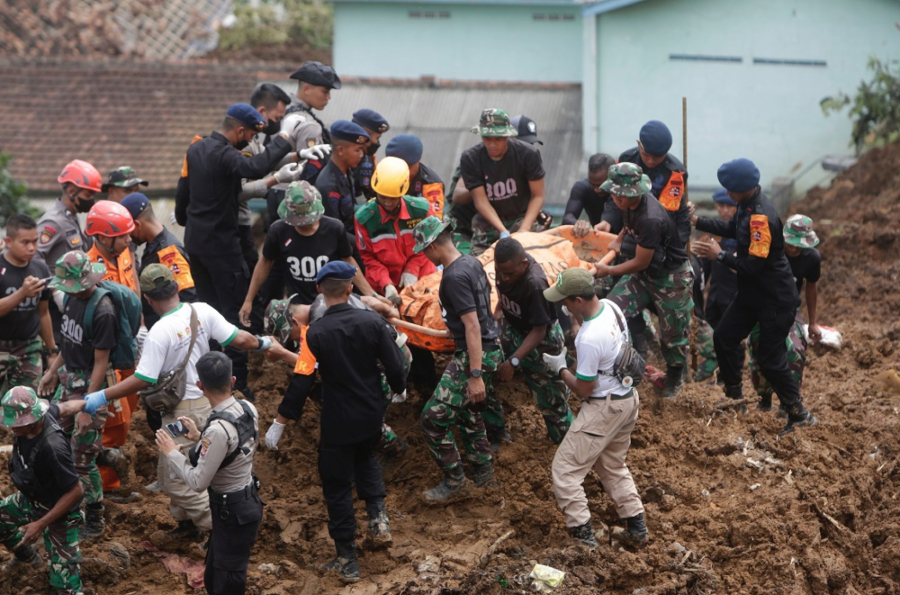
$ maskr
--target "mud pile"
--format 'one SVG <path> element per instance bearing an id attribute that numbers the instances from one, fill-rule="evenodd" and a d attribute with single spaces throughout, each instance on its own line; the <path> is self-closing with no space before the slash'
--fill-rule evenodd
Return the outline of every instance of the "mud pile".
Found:
<path id="1" fill-rule="evenodd" d="M 675 403 L 663 403 L 655 387 L 642 390 L 643 407 L 628 462 L 644 501 L 652 543 L 641 551 L 622 550 L 606 536 L 595 553 L 570 545 L 550 488 L 549 466 L 556 448 L 545 437 L 542 420 L 519 379 L 500 388 L 515 441 L 500 450 L 496 466 L 500 487 L 480 491 L 472 499 L 441 508 L 426 507 L 419 494 L 439 481 L 439 472 L 425 450 L 417 424 L 422 401 L 415 389 L 409 403 L 390 406 L 388 421 L 411 445 L 409 455 L 386 473 L 394 546 L 385 552 L 361 551 L 362 581 L 350 589 L 316 569 L 333 556 L 316 464 L 319 407 L 311 400 L 300 423 L 289 425 L 280 451 L 260 451 L 256 468 L 264 484 L 265 518 L 250 564 L 250 593 L 319 593 L 480 594 L 530 591 L 528 574 L 536 561 L 568 572 L 558 594 L 607 592 L 624 594 L 737 593 L 757 594 L 900 593 L 900 515 L 896 499 L 900 489 L 900 395 L 886 392 L 873 376 L 900 359 L 900 283 L 900 145 L 873 151 L 826 189 L 815 189 L 793 209 L 813 217 L 822 242 L 823 268 L 819 305 L 821 323 L 841 330 L 846 345 L 839 352 L 813 346 L 803 388 L 805 403 L 820 418 L 820 426 L 777 439 L 782 423 L 773 414 L 717 415 L 712 405 L 721 395 L 717 388 L 693 383 Z M 142 504 L 107 504 L 107 537 L 84 548 L 86 584 L 100 593 L 190 593 L 183 576 L 169 575 L 156 557 L 145 552 L 144 541 L 200 559 L 199 549 L 167 542 L 161 530 L 174 528 L 164 497 L 139 488 L 155 480 L 156 450 L 141 413 L 136 418 L 133 442 L 138 462 L 131 486 L 144 494 Z M 290 373 L 285 366 L 256 359 L 253 382 L 262 414 L 262 430 L 267 429 Z M 37 593 L 46 586 L 46 573 L 26 569 L 0 575 L 2 592 Z M 617 524 L 615 511 L 593 473 L 586 481 L 595 523 Z M 129 568 L 110 552 L 110 541 L 120 545 L 132 555 Z M 11 490 L 4 476 L 3 494 Z"/>

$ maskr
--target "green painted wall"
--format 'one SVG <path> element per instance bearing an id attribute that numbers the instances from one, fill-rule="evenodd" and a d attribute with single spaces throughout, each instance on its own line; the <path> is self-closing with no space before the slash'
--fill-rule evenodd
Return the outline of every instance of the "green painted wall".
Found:
<path id="1" fill-rule="evenodd" d="M 341 2 L 335 4 L 334 66 L 339 74 L 372 77 L 418 78 L 424 75 L 434 75 L 442 79 L 547 82 L 577 82 L 581 80 L 582 28 L 579 6 L 524 6 L 358 3 Z M 549 20 L 549 16 L 571 16 L 572 20 Z M 545 15 L 544 20 L 535 20 L 534 14 Z M 412 18 L 409 13 L 419 13 L 420 18 Z M 436 18 L 421 18 L 426 15 Z"/>
<path id="2" fill-rule="evenodd" d="M 818 104 L 822 98 L 839 90 L 851 94 L 863 78 L 870 78 L 865 68 L 867 57 L 900 58 L 900 32 L 894 24 L 900 20 L 900 2 L 893 0 L 757 0 L 750 2 L 734 0 L 650 0 L 597 17 L 597 97 L 598 149 L 615 154 L 634 145 L 640 126 L 650 118 L 666 121 L 676 138 L 672 153 L 681 156 L 681 96 L 688 96 L 689 168 L 694 184 L 716 185 L 716 170 L 722 162 L 738 157 L 752 158 L 760 168 L 766 185 L 778 176 L 791 176 L 826 153 L 849 153 L 850 121 L 843 115 L 824 117 Z M 825 61 L 825 66 L 754 64 L 754 58 Z M 670 60 L 670 54 L 740 57 L 742 62 Z M 822 178 L 824 172 L 817 167 L 798 182 L 800 190 Z"/>

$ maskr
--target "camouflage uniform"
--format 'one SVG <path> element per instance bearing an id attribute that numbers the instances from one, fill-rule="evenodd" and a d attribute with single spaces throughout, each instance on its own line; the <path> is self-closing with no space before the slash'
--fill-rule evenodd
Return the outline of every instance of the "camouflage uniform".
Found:
<path id="1" fill-rule="evenodd" d="M 467 387 L 469 379 L 469 357 L 467 351 L 456 351 L 442 376 L 434 393 L 423 409 L 421 423 L 427 447 L 440 466 L 446 471 L 459 467 L 461 461 L 451 429 L 453 425 L 460 425 L 463 444 L 471 461 L 479 465 L 489 463 L 492 459 L 482 414 L 483 404 L 467 404 Z M 503 358 L 501 349 L 482 352 L 483 379 L 487 394 L 491 394 L 493 375 Z"/>
<path id="2" fill-rule="evenodd" d="M 803 320 L 798 316 L 785 340 L 787 351 L 788 367 L 799 388 L 802 386 L 803 372 L 807 362 L 806 352 L 808 344 L 802 329 Z M 751 332 L 747 340 L 749 355 L 749 366 L 752 384 L 757 393 L 761 398 L 771 400 L 774 390 L 760 370 L 756 357 L 760 329 L 758 323 Z"/>
<path id="3" fill-rule="evenodd" d="M 39 337 L 31 341 L 0 341 L 0 392 L 5 393 L 8 388 L 19 386 L 27 386 L 36 390 L 43 372 L 42 357 L 43 342 Z"/>
<path id="4" fill-rule="evenodd" d="M 542 354 L 547 353 L 557 355 L 563 350 L 565 343 L 564 334 L 558 321 L 553 321 L 545 336 L 535 349 L 530 352 L 521 360 L 520 367 L 523 372 L 526 384 L 529 388 L 536 404 L 541 411 L 550 438 L 554 443 L 559 444 L 575 419 L 567 403 L 569 392 L 564 382 L 543 360 Z M 501 339 L 504 351 L 511 356 L 524 340 L 527 335 L 508 324 L 504 324 L 502 330 Z"/>
<path id="5" fill-rule="evenodd" d="M 703 360 L 698 366 L 695 376 L 695 382 L 701 382 L 712 377 L 718 368 L 718 361 L 715 351 L 713 338 L 714 332 L 711 326 L 705 319 L 698 317 L 697 333 L 696 340 L 696 347 L 699 357 Z"/>
<path id="6" fill-rule="evenodd" d="M 397 435 L 388 424 L 384 421 L 382 425 L 382 436 L 377 447 L 378 450 L 385 452 L 390 452 L 399 448 L 402 442 Z M 391 396 L 393 393 L 388 383 L 387 378 L 382 368 L 381 364 L 379 364 L 381 385 L 385 398 L 386 407 L 385 412 L 385 418 L 387 407 L 392 403 Z M 406 344 L 400 349 L 404 362 L 404 373 L 408 377 L 412 361 L 412 356 L 411 352 Z"/>

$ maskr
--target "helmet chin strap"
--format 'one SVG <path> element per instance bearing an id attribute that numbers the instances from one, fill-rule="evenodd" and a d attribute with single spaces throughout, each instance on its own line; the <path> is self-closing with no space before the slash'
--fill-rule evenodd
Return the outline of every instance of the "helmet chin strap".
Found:
<path id="1" fill-rule="evenodd" d="M 116 238 L 114 237 L 109 238 L 111 241 L 111 245 L 107 246 L 100 238 L 104 238 L 106 236 L 96 236 L 96 239 L 105 250 L 108 254 L 117 259 L 123 252 L 115 252 L 113 248 L 115 247 Z"/>

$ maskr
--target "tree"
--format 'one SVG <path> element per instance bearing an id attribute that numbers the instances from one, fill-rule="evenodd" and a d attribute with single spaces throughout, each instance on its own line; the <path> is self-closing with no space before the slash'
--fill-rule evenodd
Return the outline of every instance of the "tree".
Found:
<path id="1" fill-rule="evenodd" d="M 862 81 L 852 99 L 842 93 L 824 99 L 819 103 L 826 116 L 839 111 L 850 105 L 849 116 L 853 122 L 850 146 L 855 147 L 857 154 L 861 153 L 865 148 L 887 144 L 900 139 L 900 69 L 896 66 L 900 61 L 895 60 L 884 62 L 875 57 L 870 57 L 867 66 L 874 74 L 870 81 Z"/>
<path id="2" fill-rule="evenodd" d="M 10 154 L 0 152 L 0 227 L 5 228 L 7 219 L 12 215 L 18 213 L 24 213 L 36 218 L 42 214 L 28 202 L 26 195 L 28 186 L 22 182 L 16 181 L 10 173 L 8 167 L 13 158 Z"/>
<path id="3" fill-rule="evenodd" d="M 331 46 L 333 35 L 333 8 L 330 3 L 319 0 L 237 0 L 234 10 L 235 24 L 228 28 L 220 29 L 220 48 L 225 49 L 236 49 L 246 45 L 279 44 L 291 41 L 305 41 L 312 47 L 318 49 L 327 49 Z"/>

